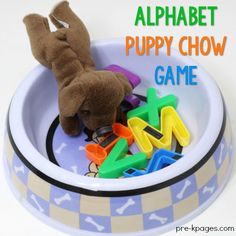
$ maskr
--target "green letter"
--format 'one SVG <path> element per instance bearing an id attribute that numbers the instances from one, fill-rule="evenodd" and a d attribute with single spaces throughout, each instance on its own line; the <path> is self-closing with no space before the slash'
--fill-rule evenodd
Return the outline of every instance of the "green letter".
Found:
<path id="1" fill-rule="evenodd" d="M 159 116 L 162 109 L 167 106 L 171 106 L 175 108 L 176 108 L 177 104 L 177 99 L 173 94 L 169 95 L 159 98 L 156 94 L 156 89 L 154 88 L 149 88 L 147 92 L 147 104 L 143 105 L 132 110 L 127 113 L 127 118 L 129 119 L 134 117 L 138 117 L 144 120 L 149 122 L 150 125 L 158 129 L 160 125 L 160 121 Z"/>
<path id="2" fill-rule="evenodd" d="M 172 15 L 169 11 L 169 7 L 166 7 L 166 24 L 168 27 L 169 23 L 170 18 L 172 18 L 172 25 L 175 26 L 176 24 L 176 9 L 175 5 L 172 9 Z"/>
<path id="3" fill-rule="evenodd" d="M 157 6 L 156 9 L 156 23 L 157 27 L 159 24 L 159 19 L 163 17 L 164 15 L 164 11 L 163 7 L 161 7 Z"/>
<path id="4" fill-rule="evenodd" d="M 186 27 L 187 23 L 185 12 L 183 7 L 180 7 L 177 20 L 177 25 L 179 26 L 181 21 L 183 21 L 184 24 Z"/>
<path id="5" fill-rule="evenodd" d="M 145 168 L 147 165 L 147 159 L 146 154 L 142 153 L 135 153 L 137 154 L 127 156 L 128 149 L 128 145 L 127 140 L 121 138 L 116 144 L 100 167 L 99 170 L 99 177 L 104 178 L 117 178 L 121 176 L 122 176 L 123 172 L 131 167 L 139 169 Z"/>
<path id="6" fill-rule="evenodd" d="M 211 26 L 214 26 L 215 22 L 215 10 L 219 9 L 218 8 L 217 6 L 208 6 L 209 11 L 210 9 L 211 21 Z"/>
<path id="7" fill-rule="evenodd" d="M 135 26 L 138 26 L 139 21 L 141 21 L 142 25 L 145 26 L 146 25 L 145 20 L 144 13 L 143 15 L 143 10 L 141 6 L 139 6 L 138 9 L 135 22 Z"/>
<path id="8" fill-rule="evenodd" d="M 155 23 L 151 21 L 151 7 L 149 7 L 151 6 L 147 7 L 147 25 L 150 26 L 154 26 L 155 24 Z"/>
<path id="9" fill-rule="evenodd" d="M 203 19 L 206 19 L 206 15 L 203 14 L 203 10 L 206 10 L 206 7 L 204 6 L 200 6 L 199 9 L 199 26 L 206 26 L 207 25 L 206 22 L 203 22 Z"/>
<path id="10" fill-rule="evenodd" d="M 195 7 L 189 7 L 189 25 L 192 26 L 196 25 L 198 21 L 197 14 L 197 8 Z"/>

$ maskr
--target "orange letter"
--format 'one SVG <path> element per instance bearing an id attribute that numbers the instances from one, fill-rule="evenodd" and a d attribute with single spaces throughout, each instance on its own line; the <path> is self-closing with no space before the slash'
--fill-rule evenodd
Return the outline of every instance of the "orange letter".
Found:
<path id="1" fill-rule="evenodd" d="M 189 36 L 188 39 L 188 55 L 192 55 L 193 53 L 193 49 L 195 49 L 195 53 L 194 53 L 197 57 L 199 54 L 199 38 L 197 35 L 195 38 L 195 43 L 192 42 L 193 37 Z"/>
<path id="2" fill-rule="evenodd" d="M 136 44 L 135 51 L 136 49 L 136 54 L 139 56 L 141 56 L 145 54 L 145 48 L 146 50 L 145 46 L 146 38 L 143 36 L 141 37 L 142 39 L 140 44 L 140 37 L 138 36 L 135 37 Z"/>
<path id="3" fill-rule="evenodd" d="M 133 37 L 129 36 L 126 36 L 126 56 L 130 55 L 129 54 L 129 49 L 133 47 L 135 45 L 135 41 Z"/>
<path id="4" fill-rule="evenodd" d="M 202 38 L 200 42 L 200 51 L 203 56 L 205 56 L 209 55 L 209 54 L 211 50 L 211 43 L 210 39 L 206 36 L 202 37 Z M 206 51 L 205 48 L 205 41 L 206 43 Z"/>
<path id="5" fill-rule="evenodd" d="M 212 45 L 214 53 L 214 55 L 218 56 L 218 54 L 221 56 L 224 54 L 225 46 L 227 38 L 228 37 L 224 36 L 223 41 L 223 43 L 222 44 L 218 43 L 215 44 L 215 41 L 213 36 L 211 36 Z"/>
<path id="6" fill-rule="evenodd" d="M 167 56 L 170 56 L 171 54 L 171 45 L 173 40 L 173 36 L 170 36 L 169 38 L 165 36 L 164 39 L 166 44 L 167 50 Z"/>
<path id="7" fill-rule="evenodd" d="M 155 46 L 155 41 L 153 37 L 149 36 L 147 36 L 146 39 L 146 55 L 148 55 L 149 57 L 150 53 L 150 49 L 153 48 L 154 44 Z"/>
<path id="8" fill-rule="evenodd" d="M 179 50 L 180 52 L 183 56 L 187 56 L 188 55 L 187 52 L 186 53 L 183 49 L 183 44 L 186 39 L 187 41 L 187 36 L 183 36 L 183 38 L 182 36 L 179 42 Z"/>
<path id="9" fill-rule="evenodd" d="M 164 39 L 162 37 L 156 36 L 156 40 L 155 55 L 158 56 L 159 54 L 159 49 L 163 47 L 164 43 Z"/>

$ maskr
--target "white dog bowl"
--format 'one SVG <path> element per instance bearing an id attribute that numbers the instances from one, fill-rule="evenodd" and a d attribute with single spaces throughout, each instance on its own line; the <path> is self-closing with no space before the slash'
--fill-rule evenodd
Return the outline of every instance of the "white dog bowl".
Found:
<path id="1" fill-rule="evenodd" d="M 175 163 L 159 171 L 146 175 L 134 178 L 110 179 L 92 178 L 87 176 L 96 176 L 96 166 L 89 163 L 84 154 L 83 144 L 85 136 L 72 139 L 63 134 L 58 123 L 57 85 L 51 71 L 41 66 L 36 67 L 27 77 L 15 93 L 10 106 L 7 121 L 7 132 L 5 140 L 5 160 L 8 179 L 12 188 L 23 204 L 42 220 L 71 234 L 84 235 L 106 235 L 120 233 L 124 235 L 157 235 L 185 222 L 203 211 L 210 203 L 214 201 L 225 185 L 229 176 L 233 160 L 231 130 L 222 96 L 215 83 L 203 69 L 198 66 L 197 75 L 198 86 L 156 86 L 154 78 L 155 69 L 157 65 L 172 66 L 196 65 L 191 59 L 180 56 L 176 51 L 168 58 L 163 51 L 159 56 L 139 57 L 131 53 L 129 57 L 125 56 L 125 45 L 123 40 L 95 42 L 91 48 L 98 70 L 112 64 L 117 64 L 139 75 L 142 79 L 142 83 L 136 88 L 135 93 L 145 95 L 148 87 L 156 88 L 160 96 L 166 95 L 171 93 L 177 96 L 178 100 L 177 110 L 191 133 L 191 144 L 181 152 L 185 155 Z M 63 152 L 67 153 L 68 161 L 54 154 Z M 50 151 L 55 153 L 50 157 Z"/>

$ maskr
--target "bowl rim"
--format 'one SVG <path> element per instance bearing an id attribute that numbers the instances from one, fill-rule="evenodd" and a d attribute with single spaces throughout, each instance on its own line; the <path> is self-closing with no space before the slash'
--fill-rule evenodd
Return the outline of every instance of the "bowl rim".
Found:
<path id="1" fill-rule="evenodd" d="M 27 137 L 24 127 L 22 111 L 24 107 L 26 95 L 30 90 L 34 83 L 40 75 L 48 69 L 41 65 L 34 68 L 26 77 L 15 92 L 10 105 L 8 115 L 8 134 L 11 142 L 16 153 L 27 166 L 31 170 L 40 177 L 48 182 L 57 186 L 71 191 L 78 192 L 83 194 L 99 196 L 124 196 L 135 195 L 152 191 L 166 187 L 185 178 L 191 174 L 189 170 L 199 168 L 209 159 L 220 142 L 224 132 L 226 115 L 224 103 L 220 91 L 215 82 L 200 65 L 190 58 L 181 56 L 177 50 L 173 50 L 171 56 L 185 64 L 194 64 L 198 66 L 199 79 L 206 90 L 210 106 L 209 119 L 204 133 L 196 145 L 184 156 L 190 156 L 179 160 L 173 165 L 168 166 L 164 169 L 146 175 L 133 178 L 117 179 L 113 179 L 91 178 L 73 173 L 58 166 L 50 162 L 43 156 L 38 151 Z M 98 40 L 92 42 L 92 49 L 109 46 L 120 47 L 125 47 L 125 40 L 121 39 L 113 39 L 111 40 Z M 160 51 L 161 54 L 165 54 L 164 51 Z"/>

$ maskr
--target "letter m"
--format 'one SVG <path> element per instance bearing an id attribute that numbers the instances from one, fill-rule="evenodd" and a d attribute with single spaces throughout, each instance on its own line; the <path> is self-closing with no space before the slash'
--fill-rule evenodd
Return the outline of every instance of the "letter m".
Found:
<path id="1" fill-rule="evenodd" d="M 134 117 L 128 120 L 128 125 L 140 150 L 146 154 L 150 158 L 152 154 L 153 150 L 153 146 L 159 149 L 163 148 L 164 149 L 171 150 L 172 138 L 172 132 L 181 146 L 187 146 L 190 141 L 190 134 L 188 130 L 185 126 L 183 122 L 176 111 L 173 107 L 167 106 L 169 107 L 164 107 L 161 111 L 161 125 L 159 130 L 149 125 L 148 123 L 137 117 Z"/>

